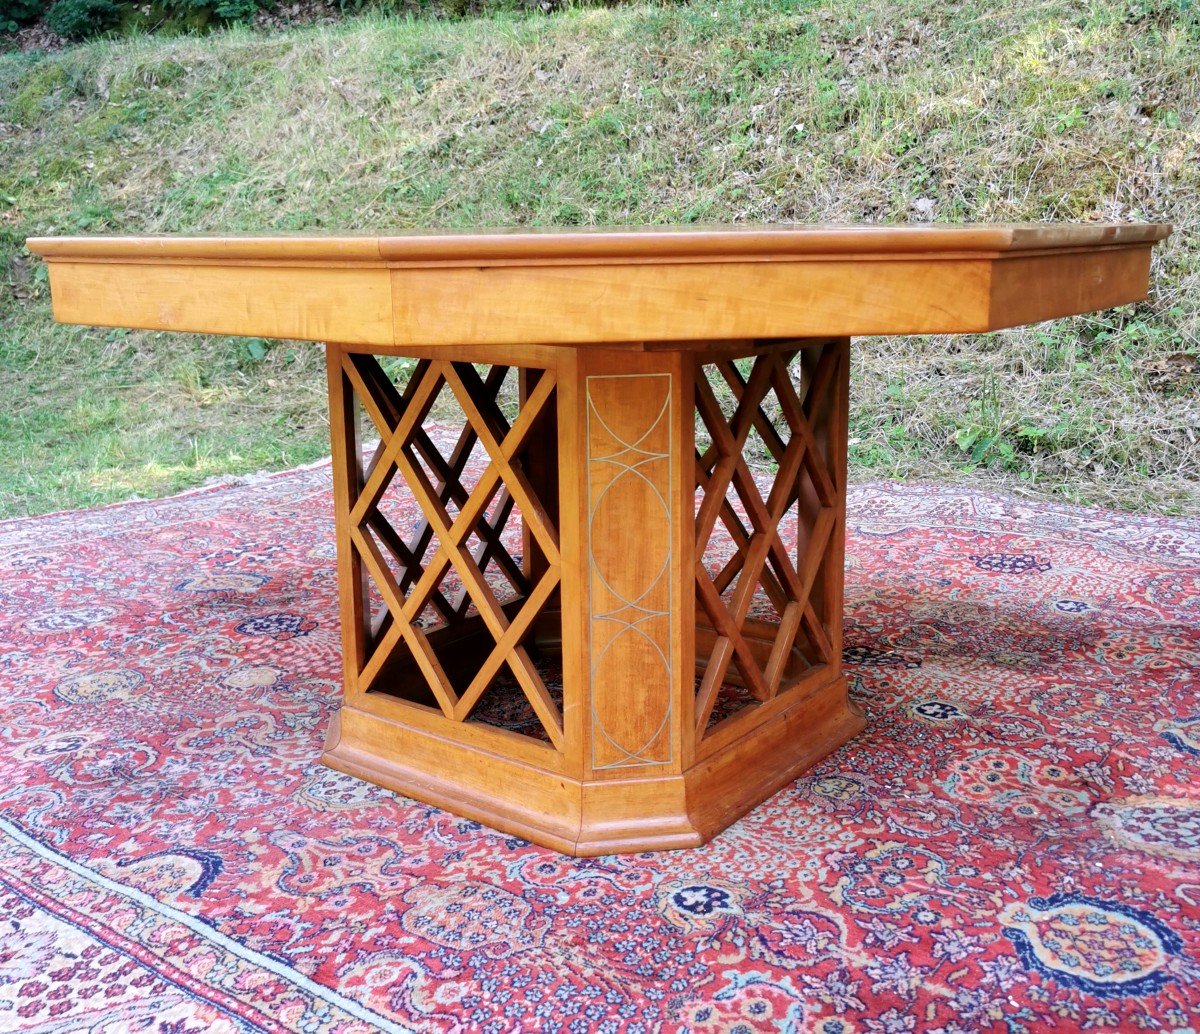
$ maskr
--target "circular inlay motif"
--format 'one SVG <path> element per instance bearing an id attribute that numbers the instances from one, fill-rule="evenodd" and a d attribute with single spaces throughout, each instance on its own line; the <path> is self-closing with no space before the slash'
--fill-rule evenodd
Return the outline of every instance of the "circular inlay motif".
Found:
<path id="1" fill-rule="evenodd" d="M 670 510 L 657 485 L 638 469 L 631 467 L 617 473 L 593 502 L 589 525 L 592 544 L 620 541 L 626 513 L 637 513 L 640 524 L 640 532 L 648 541 L 662 543 L 657 564 L 639 565 L 629 570 L 620 562 L 623 555 L 620 550 L 592 551 L 592 574 L 598 578 L 615 600 L 603 600 L 606 612 L 621 603 L 637 605 L 666 577 L 670 559 Z"/>
<path id="2" fill-rule="evenodd" d="M 1123 997 L 1153 993 L 1172 978 L 1167 969 L 1170 957 L 1181 955 L 1182 939 L 1151 914 L 1136 908 L 1070 893 L 1011 904 L 999 915 L 1002 928 L 1026 966 L 1057 983 L 1102 997 Z"/>

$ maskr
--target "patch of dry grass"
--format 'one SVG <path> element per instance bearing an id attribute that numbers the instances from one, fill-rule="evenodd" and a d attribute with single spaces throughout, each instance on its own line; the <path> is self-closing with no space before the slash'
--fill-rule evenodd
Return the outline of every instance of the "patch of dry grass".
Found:
<path id="1" fill-rule="evenodd" d="M 1150 219 L 1177 223 L 1177 233 L 1157 254 L 1151 300 L 1113 312 L 978 338 L 865 339 L 855 349 L 853 459 L 856 474 L 949 479 L 1137 509 L 1200 512 L 1200 265 L 1195 244 L 1200 184 L 1200 23 L 1170 0 L 1012 5 L 698 0 L 689 6 L 645 6 L 437 24 L 373 17 L 267 36 L 235 31 L 200 39 L 140 39 L 94 44 L 51 56 L 0 55 L 0 273 L 9 283 L 0 307 L 0 388 L 14 403 L 1 419 L 0 508 L 13 514 L 183 486 L 215 469 L 301 462 L 326 448 L 316 348 L 130 334 L 119 343 L 140 361 L 107 362 L 107 333 L 51 326 L 43 278 L 19 249 L 25 235 L 49 232 L 199 232 L 743 221 Z M 55 414 L 95 394 L 113 402 L 96 429 L 65 423 Z M 133 476 L 149 462 L 169 475 Z"/>

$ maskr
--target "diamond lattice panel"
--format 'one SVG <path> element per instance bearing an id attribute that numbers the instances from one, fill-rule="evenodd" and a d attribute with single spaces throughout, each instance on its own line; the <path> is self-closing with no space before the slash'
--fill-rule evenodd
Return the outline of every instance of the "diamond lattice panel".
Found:
<path id="1" fill-rule="evenodd" d="M 367 659 L 358 679 L 361 690 L 388 693 L 436 708 L 451 722 L 481 721 L 507 728 L 528 727 L 519 711 L 536 720 L 535 736 L 562 748 L 562 711 L 539 669 L 532 641 L 533 624 L 557 590 L 560 577 L 558 530 L 524 469 L 524 451 L 554 406 L 554 374 L 544 371 L 510 423 L 498 402 L 509 368 L 492 366 L 482 374 L 469 364 L 425 360 L 418 364 L 401 393 L 372 356 L 351 355 L 342 370 L 380 437 L 366 467 L 362 489 L 350 513 L 351 537 L 373 593 L 383 606 L 369 619 Z M 454 441 L 435 442 L 421 426 L 428 412 L 444 413 L 451 402 L 462 412 L 463 428 Z M 389 516 L 388 497 L 394 481 L 415 499 L 423 518 L 414 528 L 398 528 Z M 534 578 L 524 557 L 510 549 L 512 523 L 519 521 L 541 560 Z M 475 481 L 467 476 L 473 452 L 486 454 L 487 464 Z"/>
<path id="2" fill-rule="evenodd" d="M 697 652 L 703 671 L 697 682 L 696 736 L 703 736 L 722 720 L 788 692 L 808 670 L 832 661 L 829 637 L 809 599 L 837 519 L 838 496 L 826 456 L 813 432 L 814 420 L 835 387 L 838 351 L 826 348 L 799 393 L 788 368 L 795 353 L 768 352 L 751 359 L 698 365 L 695 381 L 698 420 L 696 546 L 701 563 L 697 568 Z M 798 499 L 807 486 L 819 502 L 802 556 L 792 556 L 780 531 L 786 522 L 799 520 Z M 755 458 L 774 469 L 773 478 L 755 477 L 751 464 Z"/>

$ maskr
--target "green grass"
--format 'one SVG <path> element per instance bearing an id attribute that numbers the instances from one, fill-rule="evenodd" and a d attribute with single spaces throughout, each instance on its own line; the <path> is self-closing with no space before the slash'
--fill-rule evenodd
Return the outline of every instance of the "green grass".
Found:
<path id="1" fill-rule="evenodd" d="M 1200 188 L 1200 23 L 1193 9 L 1174 2 L 1054 2 L 1028 5 L 698 0 L 688 6 L 637 6 L 443 22 L 371 16 L 268 35 L 237 29 L 200 38 L 137 38 L 97 42 L 55 54 L 0 53 L 0 515 L 12 516 L 174 491 L 219 476 L 307 462 L 327 451 L 320 348 L 310 345 L 57 327 L 51 321 L 44 271 L 22 248 L 29 234 L 270 231 L 394 231 L 402 228 L 764 221 L 1137 219 L 1175 222 L 1178 231 L 1156 257 L 1150 301 L 1110 312 L 977 338 L 866 339 L 856 347 L 851 455 L 855 474 L 957 481 L 1142 510 L 1200 513 L 1200 261 L 1196 251 Z"/>

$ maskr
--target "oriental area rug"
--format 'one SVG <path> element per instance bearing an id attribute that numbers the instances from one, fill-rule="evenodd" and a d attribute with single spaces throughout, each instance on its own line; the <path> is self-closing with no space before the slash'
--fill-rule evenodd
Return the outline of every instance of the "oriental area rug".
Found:
<path id="1" fill-rule="evenodd" d="M 340 668 L 329 469 L 321 465 L 169 499 L 0 523 L 0 1029 L 47 1032 L 377 1031 L 752 1032 L 1194 1031 L 1200 1024 L 1200 521 L 1111 514 L 945 488 L 871 484 L 850 491 L 846 656 L 853 696 L 870 721 L 862 734 L 700 850 L 573 860 L 321 767 L 324 728 L 338 700 Z"/>

